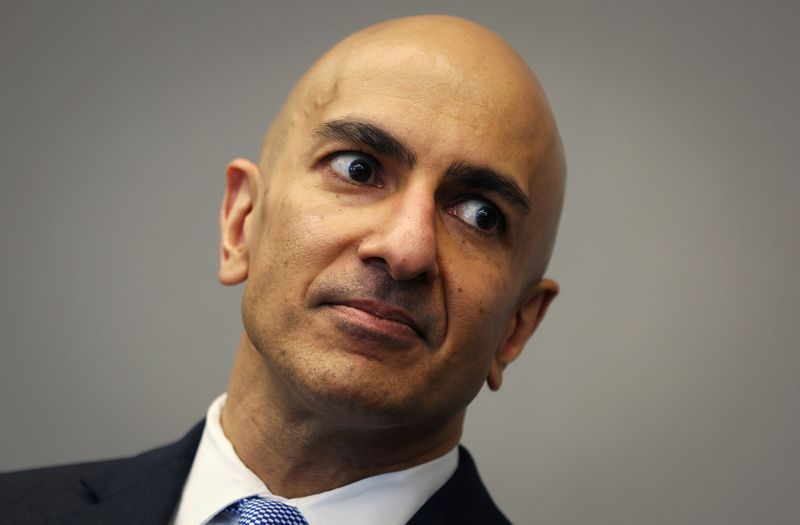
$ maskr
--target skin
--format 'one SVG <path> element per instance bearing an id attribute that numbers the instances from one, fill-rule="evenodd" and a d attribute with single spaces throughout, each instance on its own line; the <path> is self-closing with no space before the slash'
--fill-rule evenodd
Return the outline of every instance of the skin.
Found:
<path id="1" fill-rule="evenodd" d="M 543 277 L 553 246 L 563 198 L 564 164 L 560 140 L 548 102 L 531 70 L 500 37 L 473 23 L 452 17 L 428 16 L 389 21 L 356 33 L 329 50 L 298 82 L 267 134 L 258 164 L 239 158 L 229 164 L 221 214 L 221 282 L 230 285 L 245 282 L 242 304 L 244 331 L 240 339 L 222 417 L 223 428 L 240 458 L 276 495 L 298 497 L 329 490 L 375 474 L 406 468 L 443 455 L 459 442 L 466 408 L 486 380 L 492 390 L 500 387 L 505 367 L 517 358 L 559 289 L 555 282 Z M 394 155 L 365 140 L 341 132 L 343 122 L 362 130 L 371 125 L 401 143 L 407 155 Z M 505 226 L 497 231 L 480 231 L 466 206 L 490 202 L 503 214 Z M 504 192 L 481 182 L 487 169 L 505 178 L 507 186 L 515 186 L 529 207 L 527 211 Z M 348 169 L 354 159 L 374 172 L 368 179 L 353 182 Z"/>

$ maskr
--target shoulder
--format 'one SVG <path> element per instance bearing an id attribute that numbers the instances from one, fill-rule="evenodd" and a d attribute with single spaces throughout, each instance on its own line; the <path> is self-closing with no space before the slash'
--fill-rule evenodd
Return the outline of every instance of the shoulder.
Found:
<path id="1" fill-rule="evenodd" d="M 5 473 L 0 474 L 0 510 L 4 516 L 12 516 L 19 519 L 33 518 L 37 512 L 41 512 L 41 501 L 48 501 L 47 506 L 55 509 L 64 510 L 92 503 L 92 495 L 81 480 L 93 477 L 130 460 L 130 458 L 89 462 Z"/>
<path id="2" fill-rule="evenodd" d="M 511 524 L 496 505 L 480 478 L 476 465 L 470 454 L 464 447 L 459 446 L 459 465 L 455 473 L 425 504 L 407 525 L 479 523 L 483 525 L 506 525 Z"/>
<path id="3" fill-rule="evenodd" d="M 130 457 L 65 465 L 4 473 L 0 473 L 0 513 L 11 522 L 38 523 L 50 516 L 81 510 L 94 505 L 107 496 L 121 492 L 131 485 L 149 483 L 154 479 L 163 479 L 168 471 L 177 472 L 176 483 L 184 476 L 191 462 L 203 425 L 202 421 L 180 441 Z"/>

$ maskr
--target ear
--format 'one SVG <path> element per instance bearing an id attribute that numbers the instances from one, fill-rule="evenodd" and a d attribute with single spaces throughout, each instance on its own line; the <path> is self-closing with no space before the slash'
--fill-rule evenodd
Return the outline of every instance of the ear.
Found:
<path id="1" fill-rule="evenodd" d="M 258 182 L 260 178 L 258 167 L 248 160 L 242 159 L 235 159 L 228 164 L 226 171 L 226 185 L 221 207 L 220 220 L 221 235 L 219 280 L 224 284 L 229 285 L 239 284 L 248 277 L 249 255 L 246 234 L 246 222 L 253 208 L 253 198 L 256 194 Z"/>
<path id="2" fill-rule="evenodd" d="M 542 279 L 534 287 L 528 300 L 519 308 L 509 324 L 506 337 L 495 355 L 487 379 L 488 386 L 493 390 L 498 390 L 502 383 L 502 377 L 505 367 L 519 356 L 523 350 L 526 343 L 541 322 L 550 304 L 559 291 L 559 286 L 555 281 L 548 279 Z"/>

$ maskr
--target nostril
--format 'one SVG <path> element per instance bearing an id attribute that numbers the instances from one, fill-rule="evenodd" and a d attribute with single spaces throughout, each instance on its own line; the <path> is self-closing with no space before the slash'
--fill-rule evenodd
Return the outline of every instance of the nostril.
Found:
<path id="1" fill-rule="evenodd" d="M 358 255 L 364 263 L 368 264 L 385 272 L 395 281 L 408 281 L 418 279 L 425 281 L 432 281 L 438 274 L 438 267 L 435 250 L 415 244 L 399 243 L 393 242 L 389 239 L 373 237 L 362 242 L 358 250 Z"/>
<path id="2" fill-rule="evenodd" d="M 391 275 L 390 267 L 388 262 L 384 259 L 380 257 L 370 257 L 366 259 L 361 258 L 365 263 L 373 267 L 381 270 Z"/>

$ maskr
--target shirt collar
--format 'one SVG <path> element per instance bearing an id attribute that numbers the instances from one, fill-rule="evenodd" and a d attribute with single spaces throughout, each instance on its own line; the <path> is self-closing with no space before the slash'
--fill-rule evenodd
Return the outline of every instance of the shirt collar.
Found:
<path id="1" fill-rule="evenodd" d="M 296 507 L 303 513 L 310 525 L 349 525 L 353 523 L 365 524 L 398 525 L 405 524 L 416 512 L 454 473 L 458 464 L 457 448 L 436 459 L 411 468 L 370 477 L 329 491 L 300 498 L 288 499 L 273 495 L 266 486 L 239 458 L 221 426 L 221 414 L 227 394 L 221 394 L 209 407 L 204 430 L 175 515 L 174 525 L 203 525 L 232 503 L 242 498 L 257 495 L 285 502 Z"/>

